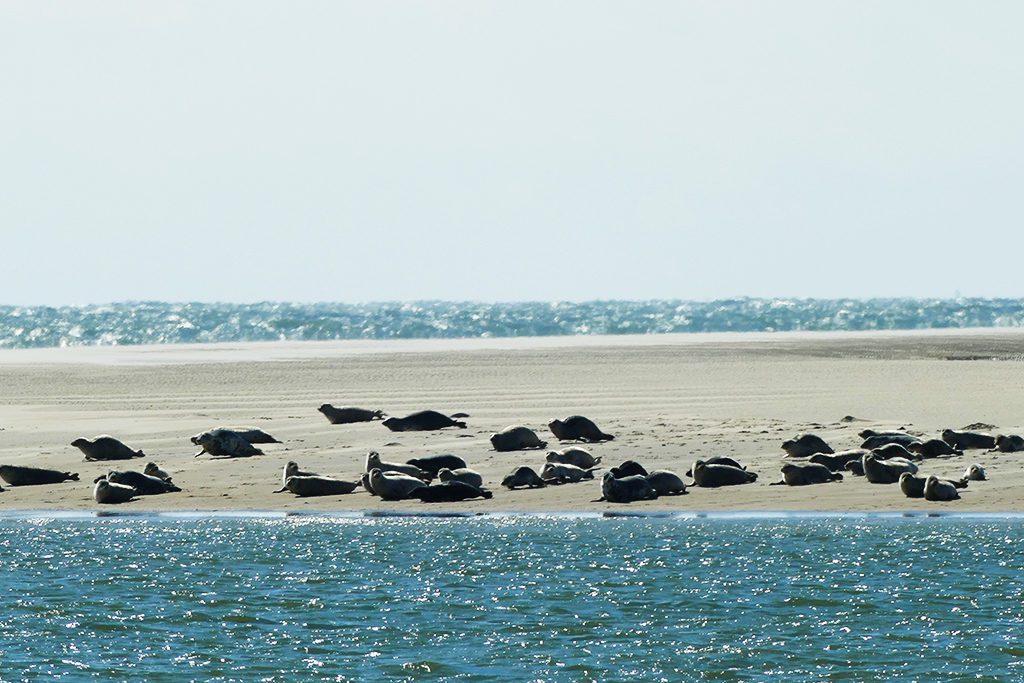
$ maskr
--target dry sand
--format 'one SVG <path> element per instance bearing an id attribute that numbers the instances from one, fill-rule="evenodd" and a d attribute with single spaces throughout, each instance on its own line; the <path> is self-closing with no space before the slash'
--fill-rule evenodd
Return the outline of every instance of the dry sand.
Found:
<path id="1" fill-rule="evenodd" d="M 1024 433 L 1024 333 L 988 331 L 915 333 L 695 335 L 501 340 L 247 344 L 177 347 L 87 348 L 0 352 L 0 464 L 23 464 L 78 471 L 82 481 L 39 487 L 6 488 L 0 496 L 0 510 L 99 510 L 91 497 L 91 479 L 111 468 L 140 468 L 151 459 L 170 472 L 185 492 L 147 498 L 112 508 L 118 511 L 169 510 L 280 510 L 301 511 L 386 510 L 539 511 L 788 510 L 867 511 L 877 510 L 1024 511 L 1019 492 L 1024 481 L 1024 455 L 969 451 L 965 456 L 924 462 L 922 472 L 958 477 L 972 461 L 987 467 L 991 481 L 972 483 L 959 502 L 940 504 L 903 498 L 897 486 L 873 485 L 853 476 L 840 483 L 797 488 L 767 485 L 779 479 L 782 440 L 808 430 L 820 434 L 838 450 L 858 447 L 860 429 L 902 427 L 928 435 L 978 422 L 991 424 L 993 433 Z M 494 453 L 487 437 L 510 423 L 530 426 L 556 446 L 545 426 L 551 418 L 584 413 L 618 438 L 589 448 L 609 465 L 633 458 L 648 467 L 685 472 L 696 458 L 729 454 L 761 475 L 755 484 L 714 490 L 694 488 L 686 495 L 623 506 L 599 502 L 599 481 L 533 490 L 506 491 L 497 483 L 518 464 L 541 468 L 545 452 Z M 284 462 L 295 459 L 303 469 L 349 478 L 358 476 L 369 449 L 395 461 L 432 453 L 456 453 L 482 473 L 495 498 L 431 507 L 415 501 L 385 503 L 360 490 L 352 495 L 310 499 L 275 493 Z M 315 410 L 322 402 L 380 408 L 395 416 L 426 408 L 471 414 L 467 430 L 392 433 L 378 423 L 332 426 Z M 195 458 L 189 435 L 217 425 L 251 425 L 267 430 L 285 443 L 265 446 L 265 456 L 246 459 Z M 147 454 L 147 459 L 115 463 L 84 462 L 72 439 L 108 432 Z"/>

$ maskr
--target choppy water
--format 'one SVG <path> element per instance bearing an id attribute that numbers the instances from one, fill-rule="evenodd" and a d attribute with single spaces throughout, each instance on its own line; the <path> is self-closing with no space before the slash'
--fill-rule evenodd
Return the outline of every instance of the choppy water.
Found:
<path id="1" fill-rule="evenodd" d="M 233 304 L 130 302 L 105 305 L 62 307 L 0 306 L 0 348 L 14 348 L 92 345 L 301 340 L 448 338 L 746 331 L 793 331 L 1008 327 L 1024 326 L 1024 299 L 875 299 L 867 300 L 763 299 L 742 298 L 707 302 L 673 300 L 629 301 L 488 303 L 428 301 L 424 302 L 353 304 L 326 303 L 306 304 L 284 303 Z"/>
<path id="2" fill-rule="evenodd" d="M 0 608 L 0 681 L 72 680 L 245 681 L 333 680 L 586 681 L 771 680 L 1019 680 L 1024 677 L 1024 520 L 946 518 L 632 519 L 489 517 L 463 519 L 257 518 L 0 519 L 0 560 L 4 592 Z"/>

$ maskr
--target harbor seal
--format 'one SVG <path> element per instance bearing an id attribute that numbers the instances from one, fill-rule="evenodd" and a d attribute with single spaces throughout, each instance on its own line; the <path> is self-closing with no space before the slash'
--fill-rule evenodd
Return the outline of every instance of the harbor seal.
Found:
<path id="1" fill-rule="evenodd" d="M 597 442 L 613 440 L 615 436 L 602 432 L 593 421 L 586 417 L 578 415 L 572 415 L 563 420 L 555 419 L 548 422 L 548 428 L 559 441 L 572 441 Z"/>
<path id="2" fill-rule="evenodd" d="M 132 449 L 119 440 L 109 435 L 100 435 L 91 440 L 84 438 L 78 438 L 69 444 L 83 452 L 86 461 L 107 460 L 123 460 L 141 457 L 145 457 L 144 451 Z"/>
<path id="3" fill-rule="evenodd" d="M 292 477 L 316 477 L 320 476 L 318 473 L 300 470 L 298 464 L 294 461 L 288 461 L 284 467 L 282 473 L 282 486 L 287 486 L 287 480 Z"/>
<path id="4" fill-rule="evenodd" d="M 454 470 L 468 467 L 466 461 L 460 457 L 449 454 L 437 454 L 406 460 L 407 464 L 417 467 L 435 477 L 440 470 L 445 468 Z"/>
<path id="5" fill-rule="evenodd" d="M 405 417 L 387 417 L 381 423 L 390 430 L 395 432 L 410 431 L 431 431 L 443 429 L 449 427 L 457 427 L 464 430 L 467 426 L 465 422 L 455 420 L 443 414 L 433 410 L 426 410 L 413 413 Z"/>
<path id="6" fill-rule="evenodd" d="M 963 479 L 967 481 L 983 481 L 987 479 L 987 474 L 985 469 L 979 464 L 975 463 L 970 465 L 965 471 Z"/>
<path id="7" fill-rule="evenodd" d="M 909 461 L 920 460 L 921 456 L 913 453 L 903 446 L 896 443 L 890 443 L 870 451 L 875 455 L 876 459 L 883 460 L 889 460 L 895 458 L 901 458 Z"/>
<path id="8" fill-rule="evenodd" d="M 547 446 L 547 442 L 541 440 L 533 430 L 521 425 L 511 425 L 491 435 L 490 441 L 495 451 L 504 452 L 543 448 Z"/>
<path id="9" fill-rule="evenodd" d="M 803 457 L 808 457 L 817 453 L 834 454 L 834 449 L 820 437 L 814 434 L 806 433 L 801 434 L 794 438 L 784 441 L 781 446 L 788 456 L 796 458 Z"/>
<path id="10" fill-rule="evenodd" d="M 346 495 L 351 493 L 359 486 L 359 482 L 346 481 L 337 478 L 314 475 L 298 475 L 288 477 L 285 481 L 282 488 L 273 492 L 278 493 L 288 491 L 300 497 L 309 497 L 339 495 Z"/>
<path id="11" fill-rule="evenodd" d="M 260 444 L 283 443 L 268 433 L 260 429 L 252 427 L 239 427 L 219 426 L 207 431 L 221 430 L 234 432 L 240 436 L 251 444 Z"/>
<path id="12" fill-rule="evenodd" d="M 719 464 L 708 464 L 702 460 L 697 460 L 691 469 L 692 474 L 695 484 L 699 487 L 706 487 L 713 488 L 734 485 L 740 485 L 755 482 L 758 474 L 727 465 Z"/>
<path id="13" fill-rule="evenodd" d="M 373 410 L 350 406 L 336 407 L 328 403 L 324 403 L 317 410 L 322 413 L 331 424 L 348 424 L 362 422 L 367 422 L 379 419 L 383 420 L 385 416 L 384 412 L 380 410 Z"/>
<path id="14" fill-rule="evenodd" d="M 921 441 L 905 446 L 909 451 L 923 458 L 928 459 L 943 456 L 962 455 L 963 451 L 952 446 L 940 439 L 930 439 L 925 441 Z"/>
<path id="15" fill-rule="evenodd" d="M 649 500 L 658 498 L 658 493 L 645 476 L 639 475 L 634 475 L 621 478 L 617 478 L 610 472 L 606 472 L 602 479 L 602 499 L 609 502 L 620 503 L 629 503 L 640 500 Z"/>
<path id="16" fill-rule="evenodd" d="M 109 482 L 104 477 L 95 482 L 93 496 L 96 503 L 103 504 L 118 504 L 131 501 L 136 495 L 136 491 L 133 487 Z"/>
<path id="17" fill-rule="evenodd" d="M 601 462 L 602 458 L 593 456 L 588 450 L 580 447 L 569 447 L 561 450 L 549 452 L 546 456 L 546 462 L 551 462 L 565 464 L 571 464 L 586 469 L 595 467 Z"/>
<path id="18" fill-rule="evenodd" d="M 215 429 L 210 431 L 199 433 L 189 439 L 194 444 L 200 446 L 200 450 L 195 454 L 196 458 L 206 453 L 214 457 L 249 457 L 257 455 L 263 455 L 263 451 L 257 448 L 237 433 L 229 430 L 221 429 Z"/>
<path id="19" fill-rule="evenodd" d="M 460 481 L 475 487 L 479 489 L 483 489 L 483 482 L 482 475 L 474 470 L 467 468 L 450 469 L 446 468 L 442 468 L 438 473 L 438 478 L 441 483 L 445 483 L 453 481 Z"/>
<path id="20" fill-rule="evenodd" d="M 139 472 L 110 470 L 105 477 L 110 483 L 133 487 L 139 496 L 161 494 L 182 491 L 178 486 L 158 478 Z"/>
<path id="21" fill-rule="evenodd" d="M 1017 435 L 997 435 L 995 442 L 995 450 L 1002 452 L 1017 452 L 1024 451 L 1024 437 Z"/>
<path id="22" fill-rule="evenodd" d="M 817 463 L 786 463 L 781 466 L 781 471 L 783 478 L 781 482 L 774 482 L 769 485 L 778 485 L 799 486 L 826 483 L 843 480 L 843 474 L 835 472 L 825 465 Z"/>
<path id="23" fill-rule="evenodd" d="M 900 489 L 907 498 L 924 498 L 924 488 L 927 477 L 918 477 L 908 472 L 904 472 L 900 475 L 899 482 Z M 967 479 L 955 480 L 951 480 L 945 479 L 943 480 L 956 488 L 967 488 Z"/>
<path id="24" fill-rule="evenodd" d="M 893 433 L 879 433 L 865 439 L 861 445 L 861 448 L 872 450 L 880 448 L 890 444 L 897 444 L 909 448 L 912 444 L 921 443 L 921 439 L 913 435 L 902 433 Z"/>
<path id="25" fill-rule="evenodd" d="M 851 460 L 846 463 L 845 470 L 856 476 L 864 476 L 863 459 L 859 460 Z"/>
<path id="26" fill-rule="evenodd" d="M 686 494 L 686 485 L 678 475 L 668 470 L 655 470 L 646 475 L 647 480 L 659 496 L 666 495 L 681 495 Z"/>
<path id="27" fill-rule="evenodd" d="M 880 431 L 869 429 L 863 430 L 857 434 L 862 439 L 866 439 L 878 436 L 883 437 L 894 437 L 899 438 L 907 436 L 911 436 L 913 438 L 917 438 L 909 434 L 902 428 L 898 430 Z"/>
<path id="28" fill-rule="evenodd" d="M 943 502 L 955 500 L 960 498 L 958 490 L 951 483 L 938 479 L 936 476 L 932 475 L 926 479 L 924 486 L 924 499 L 931 501 L 938 501 Z"/>
<path id="29" fill-rule="evenodd" d="M 0 477 L 7 483 L 12 486 L 43 485 L 61 483 L 65 481 L 79 481 L 79 473 L 75 473 L 25 466 L 3 465 L 0 468 Z"/>
<path id="30" fill-rule="evenodd" d="M 476 498 L 490 499 L 493 495 L 491 492 L 461 481 L 451 481 L 444 483 L 421 487 L 413 491 L 409 497 L 416 498 L 425 503 L 456 502 Z"/>
<path id="31" fill-rule="evenodd" d="M 909 472 L 915 475 L 918 468 L 911 461 L 901 458 L 893 458 L 886 460 L 880 459 L 874 450 L 863 456 L 862 460 L 864 475 L 869 482 L 877 484 L 889 484 L 896 483 L 903 472 Z"/>
<path id="32" fill-rule="evenodd" d="M 393 471 L 385 472 L 378 468 L 374 468 L 369 473 L 369 482 L 373 492 L 384 500 L 391 501 L 403 500 L 409 498 L 417 489 L 427 486 L 422 480 L 412 476 Z"/>
<path id="33" fill-rule="evenodd" d="M 944 429 L 941 435 L 942 440 L 955 448 L 960 450 L 977 449 L 994 449 L 996 446 L 996 439 L 991 434 L 966 431 L 960 432 L 950 429 Z"/>
<path id="34" fill-rule="evenodd" d="M 584 480 L 592 480 L 594 477 L 592 472 L 572 465 L 555 463 L 546 463 L 543 468 L 540 475 L 545 483 L 552 484 L 574 483 Z"/>
<path id="35" fill-rule="evenodd" d="M 861 460 L 863 455 L 870 451 L 863 449 L 853 449 L 851 450 L 843 451 L 833 454 L 818 453 L 811 456 L 808 461 L 812 463 L 824 465 L 834 472 L 844 471 L 848 462 Z"/>
<path id="36" fill-rule="evenodd" d="M 403 463 L 398 463 L 383 461 L 377 451 L 370 451 L 366 456 L 365 470 L 369 472 L 375 469 L 381 470 L 383 472 L 392 472 L 404 474 L 425 481 L 429 481 L 433 478 L 432 474 L 414 465 Z"/>
<path id="37" fill-rule="evenodd" d="M 144 474 L 158 478 L 168 482 L 172 482 L 172 476 L 160 467 L 154 462 L 148 462 L 144 469 Z"/>
<path id="38" fill-rule="evenodd" d="M 617 478 L 629 476 L 647 476 L 648 472 L 642 465 L 635 461 L 631 460 L 626 460 L 618 466 L 610 468 L 610 472 Z"/>
<path id="39" fill-rule="evenodd" d="M 704 463 L 709 465 L 714 464 L 719 464 L 726 465 L 745 470 L 747 468 L 734 459 L 727 456 L 712 456 L 702 460 Z M 692 478 L 692 467 L 687 470 L 684 476 Z"/>
<path id="40" fill-rule="evenodd" d="M 531 468 L 526 466 L 522 466 L 516 468 L 502 480 L 501 485 L 511 490 L 513 490 L 518 487 L 539 488 L 547 485 L 536 472 Z"/>

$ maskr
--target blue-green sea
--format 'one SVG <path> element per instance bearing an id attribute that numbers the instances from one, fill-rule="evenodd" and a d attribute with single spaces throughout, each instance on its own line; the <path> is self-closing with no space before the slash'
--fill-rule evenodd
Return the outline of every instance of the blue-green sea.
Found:
<path id="1" fill-rule="evenodd" d="M 1023 680 L 1024 671 L 1024 519 L 1010 517 L 788 516 L 621 518 L 501 515 L 465 518 L 313 517 L 189 517 L 141 516 L 86 518 L 26 514 L 0 519 L 0 681 L 226 681 L 634 681 L 713 681 Z"/>

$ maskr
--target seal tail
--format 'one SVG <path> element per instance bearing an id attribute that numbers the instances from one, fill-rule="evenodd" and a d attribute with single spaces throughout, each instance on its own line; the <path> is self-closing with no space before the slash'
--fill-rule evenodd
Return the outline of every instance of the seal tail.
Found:
<path id="1" fill-rule="evenodd" d="M 832 473 L 832 481 L 836 482 L 839 481 L 843 481 L 843 476 L 841 473 L 835 472 L 836 473 Z"/>
<path id="2" fill-rule="evenodd" d="M 467 428 L 467 424 L 465 422 L 461 421 L 453 421 L 453 425 L 461 429 L 465 429 Z"/>
<path id="3" fill-rule="evenodd" d="M 283 488 L 274 491 L 271 493 L 279 493 L 284 492 L 288 490 L 287 487 L 281 487 Z"/>
<path id="4" fill-rule="evenodd" d="M 145 453 L 141 450 L 137 450 L 133 456 L 133 457 L 138 458 L 145 457 Z"/>
<path id="5" fill-rule="evenodd" d="M 78 481 L 79 481 L 79 474 L 77 473 L 65 473 L 67 480 Z"/>

